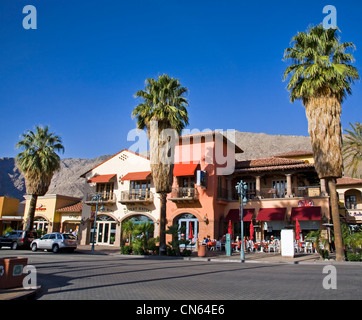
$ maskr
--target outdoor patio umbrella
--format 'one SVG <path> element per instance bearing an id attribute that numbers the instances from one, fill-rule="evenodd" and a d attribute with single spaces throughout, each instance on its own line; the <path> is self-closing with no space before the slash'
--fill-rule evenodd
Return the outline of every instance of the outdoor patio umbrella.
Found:
<path id="1" fill-rule="evenodd" d="M 300 226 L 298 219 L 296 219 L 296 240 L 300 240 L 300 235 L 301 231 Z"/>
<path id="2" fill-rule="evenodd" d="M 189 225 L 189 237 L 188 235 L 189 240 L 193 239 L 193 235 L 192 224 L 190 220 Z"/>
<path id="3" fill-rule="evenodd" d="M 254 228 L 253 223 L 251 220 L 250 229 L 250 240 L 253 240 L 254 238 Z"/>
<path id="4" fill-rule="evenodd" d="M 229 220 L 228 233 L 231 235 L 230 238 L 233 239 L 232 228 L 232 224 L 231 220 Z"/>

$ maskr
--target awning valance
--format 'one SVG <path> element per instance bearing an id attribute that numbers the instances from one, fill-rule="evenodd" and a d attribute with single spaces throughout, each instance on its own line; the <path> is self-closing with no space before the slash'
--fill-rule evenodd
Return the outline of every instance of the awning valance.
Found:
<path id="1" fill-rule="evenodd" d="M 151 175 L 151 171 L 145 171 L 141 172 L 131 172 L 126 174 L 121 180 L 122 181 L 132 180 L 135 181 L 145 180 Z"/>
<path id="2" fill-rule="evenodd" d="M 195 174 L 195 171 L 199 163 L 190 163 L 186 164 L 182 163 L 177 163 L 179 164 L 174 164 L 173 173 L 174 176 L 191 176 Z"/>
<path id="3" fill-rule="evenodd" d="M 261 208 L 259 211 L 259 212 L 256 219 L 258 221 L 283 221 L 285 220 L 286 208 Z"/>
<path id="4" fill-rule="evenodd" d="M 93 177 L 86 182 L 91 183 L 105 183 L 110 182 L 110 180 L 114 178 L 117 175 L 115 174 L 108 174 L 106 175 L 98 175 Z"/>
<path id="5" fill-rule="evenodd" d="M 289 220 L 294 221 L 298 218 L 298 221 L 310 221 L 321 220 L 321 207 L 317 206 L 316 207 L 313 206 L 309 207 L 296 207 L 292 208 L 291 219 Z"/>
<path id="6" fill-rule="evenodd" d="M 228 214 L 226 218 L 226 221 L 239 222 L 240 222 L 240 210 L 238 209 L 230 209 Z M 252 219 L 255 209 L 243 209 L 243 221 L 246 222 L 250 222 Z"/>

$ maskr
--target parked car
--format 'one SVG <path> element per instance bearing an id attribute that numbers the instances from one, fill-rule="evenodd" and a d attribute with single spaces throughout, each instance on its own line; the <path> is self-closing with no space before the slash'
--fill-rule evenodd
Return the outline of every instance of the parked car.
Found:
<path id="1" fill-rule="evenodd" d="M 3 247 L 9 247 L 15 250 L 19 248 L 21 248 L 30 249 L 30 245 L 32 241 L 38 238 L 38 236 L 36 232 L 35 231 L 29 232 L 21 230 L 15 230 L 17 231 L 12 231 L 8 232 L 2 237 L 0 237 L 0 248 Z"/>
<path id="2" fill-rule="evenodd" d="M 38 249 L 43 250 L 51 250 L 55 253 L 57 253 L 61 250 L 65 250 L 72 252 L 77 248 L 77 239 L 74 235 L 66 233 L 60 233 L 56 232 L 47 234 L 40 238 L 33 241 L 30 246 L 31 246 L 32 251 L 37 251 Z"/>

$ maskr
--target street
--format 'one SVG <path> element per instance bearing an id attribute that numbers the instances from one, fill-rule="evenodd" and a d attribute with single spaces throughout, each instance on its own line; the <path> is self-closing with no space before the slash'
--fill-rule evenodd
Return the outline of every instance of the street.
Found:
<path id="1" fill-rule="evenodd" d="M 2 249 L 0 253 L 0 257 L 19 256 L 28 258 L 28 264 L 36 267 L 37 277 L 37 284 L 41 286 L 41 290 L 37 296 L 38 300 L 213 300 L 306 300 L 361 299 L 362 287 L 361 264 L 336 264 L 336 289 L 323 289 L 323 279 L 328 276 L 328 272 L 323 273 L 323 269 L 327 264 L 302 264 L 298 265 L 277 263 L 276 264 L 227 262 L 187 261 L 174 259 L 146 258 L 116 255 L 97 255 L 77 253 L 70 254 L 66 253 L 55 254 L 41 251 L 35 252 L 21 250 L 17 251 Z"/>

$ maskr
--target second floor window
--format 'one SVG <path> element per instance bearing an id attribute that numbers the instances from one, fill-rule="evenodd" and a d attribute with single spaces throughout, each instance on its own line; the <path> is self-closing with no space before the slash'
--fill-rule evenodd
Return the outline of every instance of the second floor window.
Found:
<path id="1" fill-rule="evenodd" d="M 285 180 L 275 180 L 271 183 L 273 183 L 273 189 L 277 190 L 276 191 L 275 197 L 280 198 L 284 198 L 286 193 L 287 185 L 287 181 Z"/>
<path id="2" fill-rule="evenodd" d="M 357 209 L 357 197 L 354 195 L 347 195 L 349 196 L 345 196 L 345 205 L 346 209 Z"/>
<path id="3" fill-rule="evenodd" d="M 195 177 L 193 176 L 189 176 L 185 177 L 180 177 L 179 180 L 179 187 L 186 188 L 195 188 Z"/>
<path id="4" fill-rule="evenodd" d="M 97 195 L 98 194 L 100 194 L 104 200 L 107 200 L 112 198 L 113 196 L 114 187 L 114 183 L 97 183 L 96 188 Z"/>
<path id="5" fill-rule="evenodd" d="M 152 183 L 148 180 L 143 180 L 145 181 L 131 181 L 130 184 L 130 193 L 137 194 L 145 194 L 150 192 L 151 184 Z"/>

